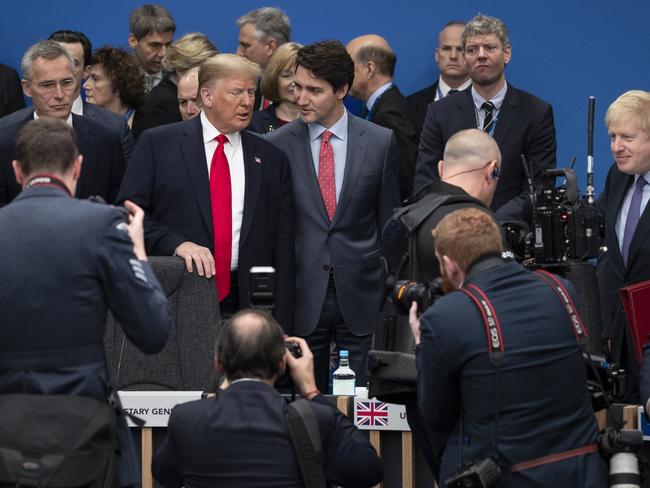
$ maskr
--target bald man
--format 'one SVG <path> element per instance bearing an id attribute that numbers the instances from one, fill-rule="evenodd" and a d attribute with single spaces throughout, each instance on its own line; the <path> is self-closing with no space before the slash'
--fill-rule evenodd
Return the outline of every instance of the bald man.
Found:
<path id="1" fill-rule="evenodd" d="M 379 36 L 370 34 L 358 37 L 349 42 L 346 48 L 353 60 L 355 68 L 354 79 L 350 92 L 355 97 L 366 103 L 361 115 L 372 122 L 392 130 L 396 136 L 400 159 L 399 166 L 399 186 L 402 200 L 408 198 L 412 192 L 417 150 L 418 135 L 408 114 L 407 101 L 393 81 L 396 57 L 387 41 Z"/>

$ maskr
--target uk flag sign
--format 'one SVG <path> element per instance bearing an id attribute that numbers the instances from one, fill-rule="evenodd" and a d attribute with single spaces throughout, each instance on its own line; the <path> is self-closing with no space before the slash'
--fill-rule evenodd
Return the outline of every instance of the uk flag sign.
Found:
<path id="1" fill-rule="evenodd" d="M 355 424 L 359 426 L 376 427 L 380 426 L 387 427 L 389 420 L 389 414 L 388 403 L 370 400 L 357 400 L 355 403 Z"/>

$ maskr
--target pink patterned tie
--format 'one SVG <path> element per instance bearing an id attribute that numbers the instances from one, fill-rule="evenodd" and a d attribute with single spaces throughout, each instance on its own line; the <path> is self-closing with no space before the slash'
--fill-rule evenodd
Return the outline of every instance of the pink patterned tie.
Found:
<path id="1" fill-rule="evenodd" d="M 325 206 L 330 222 L 336 210 L 336 193 L 333 150 L 329 141 L 332 135 L 330 131 L 326 130 L 322 133 L 322 137 L 320 148 L 318 174 L 318 181 Z"/>

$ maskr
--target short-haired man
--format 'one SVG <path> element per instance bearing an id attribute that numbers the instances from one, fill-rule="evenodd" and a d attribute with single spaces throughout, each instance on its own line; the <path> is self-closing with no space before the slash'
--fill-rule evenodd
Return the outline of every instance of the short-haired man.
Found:
<path id="1" fill-rule="evenodd" d="M 414 186 L 415 193 L 432 181 L 438 178 L 437 167 L 447 140 L 460 129 L 478 128 L 493 136 L 500 148 L 502 156 L 502 173 L 491 207 L 500 220 L 530 221 L 532 210 L 525 171 L 521 159 L 522 153 L 532 167 L 532 176 L 536 181 L 544 170 L 554 167 L 556 162 L 556 142 L 552 108 L 548 103 L 532 95 L 517 89 L 505 81 L 505 68 L 511 58 L 511 46 L 505 24 L 499 19 L 483 15 L 478 15 L 466 24 L 462 37 L 462 43 L 467 69 L 472 81 L 472 87 L 453 97 L 447 97 L 429 106 L 424 126 L 421 134 Z"/>
<path id="2" fill-rule="evenodd" d="M 438 46 L 435 50 L 434 56 L 439 72 L 439 79 L 431 85 L 407 97 L 408 103 L 418 136 L 421 132 L 425 119 L 428 105 L 447 96 L 466 89 L 472 84 L 467 71 L 461 41 L 461 36 L 465 26 L 464 22 L 454 20 L 447 23 L 440 32 L 438 38 Z"/>
<path id="3" fill-rule="evenodd" d="M 279 46 L 291 41 L 291 26 L 289 18 L 282 10 L 272 7 L 262 7 L 245 14 L 237 19 L 236 23 L 239 29 L 238 47 L 236 53 L 259 65 L 262 70 L 264 70 L 270 58 Z M 267 108 L 270 102 L 263 97 L 258 87 L 255 102 L 255 110 Z"/>
<path id="4" fill-rule="evenodd" d="M 162 61 L 165 56 L 167 48 L 172 42 L 176 27 L 174 20 L 169 11 L 160 5 L 156 4 L 145 4 L 133 10 L 130 16 L 128 42 L 130 47 L 135 50 L 135 58 L 144 73 L 146 86 L 149 92 L 162 81 L 164 74 L 162 67 Z"/>
<path id="5" fill-rule="evenodd" d="M 355 74 L 350 93 L 355 97 L 365 102 L 361 116 L 374 123 L 392 130 L 396 138 L 400 156 L 399 167 L 399 186 L 402 200 L 408 198 L 412 191 L 417 149 L 418 135 L 409 116 L 405 98 L 393 81 L 395 66 L 397 59 L 386 39 L 377 35 L 371 34 L 358 37 L 349 42 L 346 47 L 355 64 Z"/>
<path id="6" fill-rule="evenodd" d="M 126 224 L 122 211 L 111 206 L 72 199 L 87 160 L 75 147 L 75 132 L 62 120 L 46 117 L 25 123 L 17 136 L 14 170 L 22 191 L 14 201 L 0 209 L 0 274 L 3 278 L 0 285 L 0 394 L 21 393 L 86 396 L 105 401 L 108 393 L 103 341 L 107 309 L 119 320 L 131 342 L 147 354 L 159 352 L 165 345 L 170 326 L 170 318 L 165 294 L 147 262 L 142 227 L 144 212 L 130 201 L 125 203 L 129 216 Z M 120 469 L 119 486 L 138 486 L 140 479 L 136 456 L 124 416 L 119 419 Z"/>
<path id="7" fill-rule="evenodd" d="M 48 39 L 55 41 L 67 50 L 74 62 L 74 73 L 78 83 L 76 95 L 72 103 L 72 113 L 90 118 L 101 124 L 118 131 L 120 135 L 124 161 L 128 163 L 135 143 L 133 135 L 124 117 L 82 99 L 81 94 L 81 86 L 86 75 L 86 68 L 90 67 L 92 52 L 92 44 L 86 35 L 82 32 L 67 30 L 60 30 L 52 33 Z"/>
<path id="8" fill-rule="evenodd" d="M 32 98 L 33 107 L 15 113 L 0 119 L 0 207 L 17 196 L 21 189 L 16 182 L 11 162 L 15 157 L 15 142 L 18 132 L 28 121 L 44 117 L 54 117 L 65 121 L 74 128 L 79 151 L 84 155 L 84 162 L 75 195 L 80 198 L 99 196 L 110 203 L 115 201 L 125 167 L 121 142 L 119 133 L 89 118 L 71 114 L 72 103 L 78 91 L 77 80 L 74 74 L 73 61 L 66 49 L 54 41 L 41 41 L 28 49 L 22 59 L 23 89 L 26 95 Z"/>
<path id="9" fill-rule="evenodd" d="M 274 380 L 288 368 L 297 390 L 303 398 L 312 401 L 306 406 L 312 409 L 320 434 L 324 474 L 327 482 L 338 486 L 371 487 L 382 480 L 381 462 L 373 448 L 362 434 L 316 390 L 313 372 L 312 354 L 304 340 L 293 337 L 285 338 L 282 328 L 268 315 L 254 310 L 244 310 L 227 321 L 220 332 L 216 348 L 215 363 L 219 371 L 225 374 L 228 386 L 213 398 L 178 405 L 171 411 L 167 440 L 155 455 L 152 470 L 157 481 L 166 488 L 177 488 L 181 486 L 245 486 L 251 488 L 272 486 L 305 487 L 288 430 L 286 417 L 287 401 L 273 387 Z M 285 340 L 300 346 L 302 356 L 297 358 L 287 351 Z"/>
<path id="10" fill-rule="evenodd" d="M 419 408 L 424 421 L 435 432 L 449 432 L 450 437 L 443 455 L 439 479 L 440 486 L 467 464 L 491 458 L 499 465 L 510 486 L 606 486 L 607 468 L 598 451 L 597 441 L 599 433 L 589 395 L 583 358 L 574 333 L 573 288 L 568 282 L 549 274 L 537 275 L 513 261 L 504 261 L 499 257 L 503 249 L 501 230 L 490 214 L 475 208 L 466 208 L 447 215 L 434 230 L 435 246 L 447 295 L 438 299 L 418 320 L 416 303 L 411 307 L 410 322 L 416 341 Z M 568 296 L 556 290 L 561 286 L 568 289 Z"/>
<path id="11" fill-rule="evenodd" d="M 147 213 L 145 221 L 145 241 L 149 254 L 179 256 L 185 260 L 188 271 L 196 270 L 198 274 L 207 278 L 215 277 L 222 315 L 227 315 L 249 306 L 250 268 L 254 266 L 271 266 L 275 268 L 275 317 L 289 333 L 293 328 L 294 260 L 293 216 L 289 166 L 286 156 L 271 144 L 255 134 L 244 131 L 252 117 L 255 88 L 260 71 L 258 66 L 242 57 L 232 54 L 219 54 L 208 59 L 201 65 L 199 73 L 199 89 L 203 109 L 199 116 L 184 122 L 157 127 L 144 132 L 138 140 L 120 192 L 120 199 L 130 199 L 143 207 Z"/>
<path id="12" fill-rule="evenodd" d="M 200 113 L 200 104 L 198 92 L 198 76 L 199 68 L 193 68 L 188 70 L 179 78 L 178 85 L 178 98 L 179 110 L 184 121 L 194 117 Z"/>
<path id="13" fill-rule="evenodd" d="M 365 385 L 365 366 L 372 335 L 378 320 L 378 308 L 384 282 L 384 274 L 380 259 L 382 251 L 381 229 L 399 203 L 399 190 L 396 171 L 398 158 L 395 139 L 391 131 L 349 114 L 342 103 L 354 79 L 354 63 L 340 41 L 329 40 L 302 47 L 298 52 L 294 83 L 301 117 L 266 136 L 289 156 L 294 194 L 294 213 L 296 233 L 296 334 L 306 338 L 314 354 L 317 386 L 324 392 L 327 385 L 331 340 L 341 349 L 349 350 L 351 367 L 355 371 L 358 384 Z"/>
<path id="14" fill-rule="evenodd" d="M 650 279 L 650 257 L 648 253 L 650 246 L 650 211 L 647 206 L 650 195 L 650 108 L 650 92 L 633 89 L 621 95 L 608 108 L 605 119 L 611 142 L 611 150 L 615 161 L 608 173 L 604 190 L 600 197 L 598 204 L 604 220 L 606 252 L 599 260 L 598 272 L 604 330 L 603 337 L 610 341 L 610 358 L 627 370 L 630 379 L 627 386 L 628 401 L 638 401 L 638 364 L 619 294 L 620 288 Z M 646 394 L 641 400 L 645 402 L 650 389 L 647 372 L 641 385 Z M 644 362 L 644 369 L 650 365 L 647 358 Z M 649 355 L 647 348 L 644 356 Z"/>

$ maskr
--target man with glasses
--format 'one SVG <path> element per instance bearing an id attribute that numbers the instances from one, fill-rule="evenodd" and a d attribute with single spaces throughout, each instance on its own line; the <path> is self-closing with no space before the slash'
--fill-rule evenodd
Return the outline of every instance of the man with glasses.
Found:
<path id="1" fill-rule="evenodd" d="M 537 181 L 544 170 L 556 166 L 556 142 L 552 108 L 548 103 L 530 94 L 517 89 L 506 82 L 505 69 L 511 58 L 511 46 L 505 24 L 500 19 L 478 14 L 466 25 L 461 38 L 466 66 L 473 85 L 455 97 L 447 97 L 429 106 L 421 137 L 414 185 L 416 193 L 429 183 L 439 178 L 437 167 L 446 143 L 452 135 L 462 129 L 477 128 L 493 136 L 502 151 L 502 173 L 491 206 L 500 220 L 530 220 L 532 209 L 526 176 L 521 160 L 522 153 L 532 167 L 532 178 Z"/>
<path id="2" fill-rule="evenodd" d="M 22 190 L 16 180 L 11 160 L 15 159 L 15 140 L 19 131 L 28 121 L 45 117 L 54 117 L 65 121 L 74 128 L 79 151 L 84 157 L 81 173 L 76 192 L 76 196 L 80 198 L 98 196 L 110 203 L 115 201 L 125 168 L 119 133 L 84 117 L 71 114 L 72 103 L 76 95 L 78 82 L 73 73 L 73 61 L 66 49 L 54 41 L 42 41 L 28 48 L 22 60 L 23 79 L 22 83 L 24 94 L 32 98 L 33 109 L 26 112 L 19 118 L 10 115 L 0 120 L 0 206 L 7 204 Z"/>

